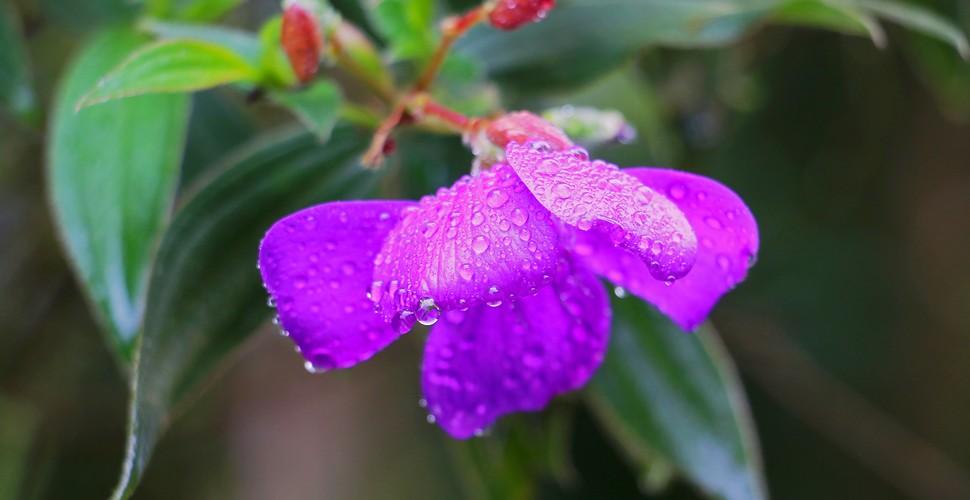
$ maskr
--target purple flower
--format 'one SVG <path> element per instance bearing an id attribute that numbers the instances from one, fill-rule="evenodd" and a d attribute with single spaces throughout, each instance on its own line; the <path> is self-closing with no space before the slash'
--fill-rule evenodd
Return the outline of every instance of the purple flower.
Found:
<path id="1" fill-rule="evenodd" d="M 419 322 L 432 327 L 426 345 L 422 371 L 422 386 L 430 414 L 451 436 L 464 439 L 479 433 L 505 413 L 541 410 L 554 395 L 582 387 L 600 365 L 606 349 L 611 315 L 608 298 L 599 276 L 652 303 L 685 330 L 692 330 L 705 318 L 720 296 L 744 278 L 759 245 L 755 218 L 736 194 L 711 179 L 683 172 L 649 168 L 620 169 L 601 161 L 591 161 L 583 149 L 553 150 L 548 143 L 507 144 L 506 161 L 474 177 L 469 176 L 419 201 L 362 201 L 325 203 L 290 215 L 271 227 L 261 245 L 259 260 L 264 282 L 277 306 L 281 323 L 314 370 L 346 368 L 368 359 Z"/>

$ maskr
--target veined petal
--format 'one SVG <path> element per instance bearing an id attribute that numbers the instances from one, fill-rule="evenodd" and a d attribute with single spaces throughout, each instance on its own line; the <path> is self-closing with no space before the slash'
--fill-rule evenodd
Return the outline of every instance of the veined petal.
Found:
<path id="1" fill-rule="evenodd" d="M 626 171 L 658 192 L 665 193 L 684 213 L 693 227 L 699 241 L 696 263 L 690 273 L 669 286 L 652 279 L 646 266 L 636 256 L 607 244 L 587 233 L 576 231 L 576 242 L 573 250 L 597 273 L 656 306 L 682 328 L 689 331 L 694 329 L 704 320 L 721 296 L 744 279 L 758 251 L 759 239 L 756 221 L 744 202 L 728 188 L 709 178 L 679 171 L 649 168 L 633 168 Z"/>
<path id="2" fill-rule="evenodd" d="M 634 253 L 642 259 L 655 279 L 667 281 L 682 277 L 689 272 L 694 263 L 697 250 L 697 239 L 687 220 L 675 204 L 614 165 L 598 160 L 590 161 L 586 152 L 580 148 L 554 152 L 540 141 L 524 145 L 510 143 L 506 149 L 508 162 L 542 205 L 564 222 L 581 230 L 603 235 L 609 243 Z M 656 252 L 659 243 L 664 251 Z"/>
<path id="3" fill-rule="evenodd" d="M 494 307 L 480 305 L 465 311 L 448 311 L 432 329 L 427 342 L 422 370 L 422 386 L 431 416 L 452 436 L 460 439 L 469 438 L 491 425 L 499 416 L 518 411 L 536 411 L 546 406 L 554 395 L 582 387 L 600 365 L 607 345 L 611 314 L 604 288 L 592 273 L 582 267 L 573 272 L 567 267 L 552 284 L 541 289 L 537 294 Z"/>
<path id="4" fill-rule="evenodd" d="M 373 272 L 373 260 L 387 234 L 399 222 L 402 209 L 415 203 L 395 201 L 357 201 L 328 203 L 299 211 L 277 222 L 266 234 L 260 246 L 259 264 L 264 283 L 279 313 L 280 326 L 296 343 L 304 357 L 319 371 L 348 367 L 365 360 L 399 337 L 374 310 L 374 303 L 366 296 Z"/>
<path id="5" fill-rule="evenodd" d="M 388 236 L 376 259 L 372 296 L 385 318 L 398 330 L 405 331 L 425 315 L 436 317 L 439 311 L 467 307 L 484 302 L 499 302 L 529 295 L 548 282 L 554 274 L 560 252 L 557 229 L 550 216 L 507 165 L 502 164 L 475 177 L 464 177 L 451 187 L 440 189 L 435 196 L 426 196 L 417 206 L 405 210 L 402 221 Z"/>

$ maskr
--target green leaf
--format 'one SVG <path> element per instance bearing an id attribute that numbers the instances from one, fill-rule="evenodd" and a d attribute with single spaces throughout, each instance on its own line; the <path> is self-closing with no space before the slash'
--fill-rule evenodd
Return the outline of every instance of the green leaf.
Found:
<path id="1" fill-rule="evenodd" d="M 292 86 L 297 80 L 289 60 L 283 49 L 281 40 L 282 24 L 282 17 L 278 15 L 266 21 L 260 31 L 258 39 L 259 43 L 259 50 L 258 65 L 266 76 L 267 80 L 272 82 L 275 88 L 284 88 Z"/>
<path id="2" fill-rule="evenodd" d="M 175 40 L 194 40 L 223 46 L 244 58 L 253 66 L 259 66 L 261 47 L 257 36 L 246 31 L 220 26 L 192 24 L 154 20 L 149 20 L 142 23 L 140 27 L 162 39 Z"/>
<path id="3" fill-rule="evenodd" d="M 649 465 L 657 456 L 670 461 L 688 479 L 706 493 L 717 498 L 744 500 L 766 498 L 761 461 L 751 418 L 739 379 L 713 328 L 706 324 L 696 334 L 686 334 L 647 304 L 633 298 L 614 300 L 614 322 L 613 335 L 606 359 L 587 391 L 590 406 L 602 421 L 604 432 L 609 433 L 635 463 L 642 467 Z"/>
<path id="4" fill-rule="evenodd" d="M 321 142 L 327 141 L 340 116 L 342 97 L 339 89 L 332 81 L 319 81 L 304 89 L 292 91 L 280 91 L 269 94 L 273 100 L 287 108 L 311 131 L 316 135 Z"/>
<path id="5" fill-rule="evenodd" d="M 149 270 L 158 240 L 169 218 L 178 175 L 189 111 L 188 97 L 182 95 L 144 96 L 75 112 L 74 104 L 105 72 L 146 41 L 145 37 L 126 30 L 104 32 L 86 46 L 58 86 L 52 119 L 47 159 L 49 189 L 55 218 L 73 267 L 97 314 L 123 358 L 130 359 L 135 336 L 141 323 Z"/>
<path id="6" fill-rule="evenodd" d="M 754 9 L 743 2 L 728 0 L 622 0 L 612 1 L 576 0 L 551 10 L 547 19 L 512 32 L 503 32 L 487 27 L 478 27 L 457 45 L 460 50 L 483 62 L 489 74 L 504 83 L 526 88 L 548 88 L 552 86 L 573 86 L 590 80 L 618 65 L 635 51 L 650 44 L 684 47 L 706 47 L 722 45 L 737 39 L 758 20 L 765 8 Z"/>
<path id="7" fill-rule="evenodd" d="M 0 5 L 0 53 L 0 104 L 25 121 L 30 121 L 36 117 L 37 107 L 36 97 L 30 79 L 24 41 L 16 14 L 11 4 Z"/>
<path id="8" fill-rule="evenodd" d="M 883 47 L 886 43 L 886 35 L 874 16 L 857 7 L 850 5 L 841 4 L 836 1 L 818 0 L 791 0 L 783 4 L 773 11 L 770 18 L 773 22 L 788 24 L 823 28 L 848 34 L 859 35 L 868 35 L 877 47 Z"/>
<path id="9" fill-rule="evenodd" d="M 411 59 L 424 59 L 428 57 L 435 51 L 436 41 L 433 28 L 434 12 L 434 0 L 380 0 L 371 12 L 374 24 L 388 42 L 392 53 L 395 58 L 406 60 Z"/>
<path id="10" fill-rule="evenodd" d="M 311 133 L 289 134 L 254 143 L 227 159 L 218 171 L 189 190 L 162 242 L 152 276 L 142 336 L 135 365 L 130 407 L 127 451 L 122 474 L 113 498 L 127 498 L 133 493 L 157 442 L 172 417 L 172 413 L 228 355 L 253 333 L 271 315 L 256 267 L 259 241 L 272 223 L 294 210 L 328 200 L 363 197 L 373 186 L 378 176 L 359 167 L 357 159 L 368 143 L 368 138 L 358 130 L 344 127 L 335 130 L 331 141 L 322 146 Z"/>
<path id="11" fill-rule="evenodd" d="M 145 94 L 189 92 L 237 82 L 257 82 L 260 78 L 259 70 L 243 57 L 222 45 L 195 40 L 160 40 L 137 51 L 99 82 L 78 104 L 79 108 L 116 99 Z"/>
<path id="12" fill-rule="evenodd" d="M 953 46 L 965 60 L 970 60 L 970 44 L 965 34 L 953 23 L 941 16 L 920 6 L 892 0 L 844 0 L 882 18 L 889 20 L 914 31 L 939 39 Z"/>
<path id="13" fill-rule="evenodd" d="M 243 0 L 147 0 L 149 13 L 154 17 L 189 21 L 202 22 L 215 20 L 221 17 L 240 4 Z"/>

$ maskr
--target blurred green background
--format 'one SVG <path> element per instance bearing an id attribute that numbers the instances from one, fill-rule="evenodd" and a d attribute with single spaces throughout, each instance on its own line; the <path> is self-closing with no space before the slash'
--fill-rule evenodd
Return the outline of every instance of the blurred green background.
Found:
<path id="1" fill-rule="evenodd" d="M 761 254 L 747 281 L 723 299 L 712 316 L 742 373 L 761 441 L 769 490 L 776 499 L 863 498 L 958 498 L 970 470 L 970 67 L 948 46 L 899 29 L 888 28 L 888 46 L 880 51 L 869 39 L 804 28 L 768 26 L 725 48 L 688 50 L 652 48 L 576 90 L 505 94 L 507 108 L 543 109 L 568 104 L 620 109 L 640 131 L 637 142 L 600 147 L 594 154 L 625 166 L 660 165 L 700 172 L 729 185 L 745 199 L 760 222 Z M 40 111 L 17 116 L 8 109 L 0 111 L 0 498 L 104 498 L 112 491 L 123 459 L 127 388 L 60 250 L 44 190 L 45 120 L 53 88 L 74 48 L 93 30 L 127 16 L 125 4 L 76 0 L 5 2 L 18 13 Z M 421 339 L 410 335 L 369 364 L 324 376 L 308 375 L 290 342 L 266 328 L 248 342 L 206 392 L 183 412 L 162 440 L 135 498 L 454 498 L 463 495 L 461 458 L 417 406 Z M 660 493 L 640 485 L 588 414 L 570 411 L 572 472 L 568 481 L 541 478 L 540 496 L 554 498 L 698 497 L 687 484 L 677 481 Z M 219 90 L 197 94 L 187 155 L 204 166 L 223 153 L 211 144 L 238 144 L 285 119 L 278 112 L 246 103 L 237 91 Z M 425 174 L 443 185 L 459 175 L 471 159 L 455 139 L 416 139 L 410 147 L 448 151 L 439 165 L 425 165 Z M 227 22 L 253 28 L 278 9 L 276 2 L 250 1 L 234 12 Z M 940 0 L 926 3 L 970 31 L 970 4 L 961 0 Z M 409 163 L 407 138 L 391 169 Z M 231 117 L 231 126 L 211 126 L 212 115 Z"/>

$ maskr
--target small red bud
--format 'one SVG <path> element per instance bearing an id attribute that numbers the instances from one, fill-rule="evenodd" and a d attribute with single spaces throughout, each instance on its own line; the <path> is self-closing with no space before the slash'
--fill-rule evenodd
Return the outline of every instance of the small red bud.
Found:
<path id="1" fill-rule="evenodd" d="M 294 73 L 299 81 L 304 83 L 310 81 L 317 72 L 323 47 L 323 43 L 317 22 L 312 13 L 297 5 L 291 5 L 285 9 L 283 17 L 281 35 L 281 43 L 287 55 Z"/>
<path id="2" fill-rule="evenodd" d="M 499 147 L 504 148 L 511 142 L 523 144 L 529 141 L 539 140 L 547 142 L 552 149 L 559 150 L 573 146 L 572 141 L 560 130 L 538 116 L 529 112 L 520 111 L 508 114 L 497 119 L 489 124 L 485 131 L 488 140 Z"/>
<path id="3" fill-rule="evenodd" d="M 549 10 L 553 8 L 555 4 L 555 0 L 501 0 L 488 15 L 489 21 L 494 27 L 503 30 L 512 30 L 529 23 L 538 21 L 544 18 Z"/>

